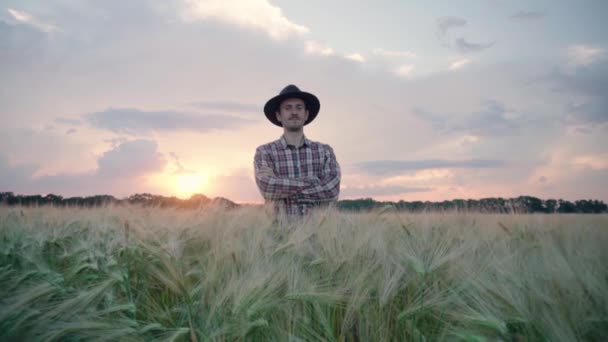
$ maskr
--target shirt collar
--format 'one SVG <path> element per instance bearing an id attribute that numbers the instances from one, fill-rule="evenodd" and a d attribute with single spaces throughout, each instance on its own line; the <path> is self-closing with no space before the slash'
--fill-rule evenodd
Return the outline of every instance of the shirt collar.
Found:
<path id="1" fill-rule="evenodd" d="M 283 149 L 287 149 L 289 145 L 288 145 L 284 136 L 283 134 L 278 141 L 280 145 Z M 304 140 L 302 145 L 299 147 L 310 146 L 311 141 L 305 136 L 304 135 Z M 292 144 L 291 146 L 293 146 Z"/>

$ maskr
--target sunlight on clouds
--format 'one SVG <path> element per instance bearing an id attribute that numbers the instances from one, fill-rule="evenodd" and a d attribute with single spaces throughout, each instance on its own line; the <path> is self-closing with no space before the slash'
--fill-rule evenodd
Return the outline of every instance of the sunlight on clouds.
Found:
<path id="1" fill-rule="evenodd" d="M 472 60 L 467 58 L 465 58 L 452 62 L 450 65 L 449 69 L 452 70 L 457 70 L 461 69 L 472 62 Z"/>
<path id="2" fill-rule="evenodd" d="M 586 155 L 574 158 L 573 163 L 576 167 L 582 168 L 586 168 L 594 170 L 599 170 L 608 169 L 608 155 Z"/>
<path id="3" fill-rule="evenodd" d="M 304 34 L 310 31 L 307 27 L 293 23 L 283 15 L 280 8 L 271 4 L 265 0 L 196 0 L 186 0 L 186 9 L 183 16 L 184 20 L 189 21 L 212 19 L 246 28 L 264 31 L 274 39 L 281 40 L 286 38 L 293 34 Z"/>
<path id="4" fill-rule="evenodd" d="M 576 151 L 564 146 L 557 148 L 551 152 L 548 160 L 545 164 L 541 165 L 533 170 L 528 178 L 527 182 L 531 185 L 540 183 L 559 184 L 566 181 L 571 178 L 577 178 L 586 171 L 603 171 L 608 170 L 608 154 L 598 154 L 576 155 Z"/>
<path id="5" fill-rule="evenodd" d="M 567 51 L 568 56 L 571 64 L 576 65 L 588 65 L 606 57 L 606 51 L 601 48 L 585 45 L 575 45 L 569 47 Z"/>
<path id="6" fill-rule="evenodd" d="M 418 171 L 412 174 L 405 174 L 387 178 L 382 181 L 382 184 L 411 184 L 416 182 L 420 182 L 434 180 L 446 179 L 446 180 L 454 177 L 454 172 L 449 169 L 427 169 Z"/>
<path id="7" fill-rule="evenodd" d="M 334 54 L 334 50 L 330 47 L 323 45 L 320 43 L 316 41 L 312 40 L 308 40 L 305 44 L 305 51 L 310 54 L 317 55 L 322 55 L 327 56 L 332 55 Z"/>
<path id="8" fill-rule="evenodd" d="M 347 58 L 347 59 L 362 63 L 366 61 L 365 57 L 359 53 L 351 53 L 353 54 L 346 55 L 345 58 Z"/>
<path id="9" fill-rule="evenodd" d="M 17 20 L 23 22 L 30 22 L 32 19 L 31 15 L 28 14 L 28 13 L 11 9 L 8 9 L 8 12 Z"/>
<path id="10" fill-rule="evenodd" d="M 57 27 L 43 22 L 26 12 L 12 9 L 9 8 L 8 11 L 14 19 L 18 21 L 32 26 L 43 32 L 47 33 L 51 33 L 57 31 Z"/>
<path id="11" fill-rule="evenodd" d="M 396 74 L 403 77 L 407 77 L 410 76 L 414 68 L 414 65 L 412 64 L 406 64 L 401 66 L 395 70 Z"/>

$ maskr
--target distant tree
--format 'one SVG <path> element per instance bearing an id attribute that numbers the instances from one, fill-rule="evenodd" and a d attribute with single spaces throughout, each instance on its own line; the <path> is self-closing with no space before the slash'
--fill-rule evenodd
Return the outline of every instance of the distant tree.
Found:
<path id="1" fill-rule="evenodd" d="M 566 200 L 560 199 L 558 201 L 558 205 L 557 212 L 562 213 L 576 213 L 576 206 L 572 203 Z"/>
<path id="2" fill-rule="evenodd" d="M 558 205 L 558 201 L 557 201 L 553 199 L 549 199 L 544 202 L 544 208 L 546 213 L 555 213 L 557 209 Z"/>

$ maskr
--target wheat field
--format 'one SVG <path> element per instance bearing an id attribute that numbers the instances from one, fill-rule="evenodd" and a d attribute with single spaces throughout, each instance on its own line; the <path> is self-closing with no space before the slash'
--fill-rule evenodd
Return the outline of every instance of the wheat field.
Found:
<path id="1" fill-rule="evenodd" d="M 97 340 L 144 341 L 157 340 L 180 341 L 601 341 L 608 338 L 608 215 L 537 215 L 458 213 L 399 213 L 389 209 L 368 213 L 318 212 L 301 222 L 274 224 L 267 211 L 251 206 L 229 211 L 215 206 L 192 211 L 119 206 L 89 209 L 0 207 L 0 341 L 80 341 Z"/>

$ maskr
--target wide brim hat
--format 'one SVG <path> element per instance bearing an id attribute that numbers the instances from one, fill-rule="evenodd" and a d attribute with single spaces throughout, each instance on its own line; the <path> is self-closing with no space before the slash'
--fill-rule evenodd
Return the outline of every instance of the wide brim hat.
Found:
<path id="1" fill-rule="evenodd" d="M 281 122 L 277 120 L 276 115 L 280 104 L 285 100 L 289 98 L 297 98 L 301 99 L 305 102 L 306 108 L 309 112 L 309 116 L 304 125 L 307 125 L 315 119 L 320 109 L 320 103 L 317 97 L 310 93 L 302 91 L 295 85 L 288 85 L 276 96 L 267 101 L 264 107 L 264 111 L 265 115 L 269 121 L 278 126 L 282 127 Z"/>

